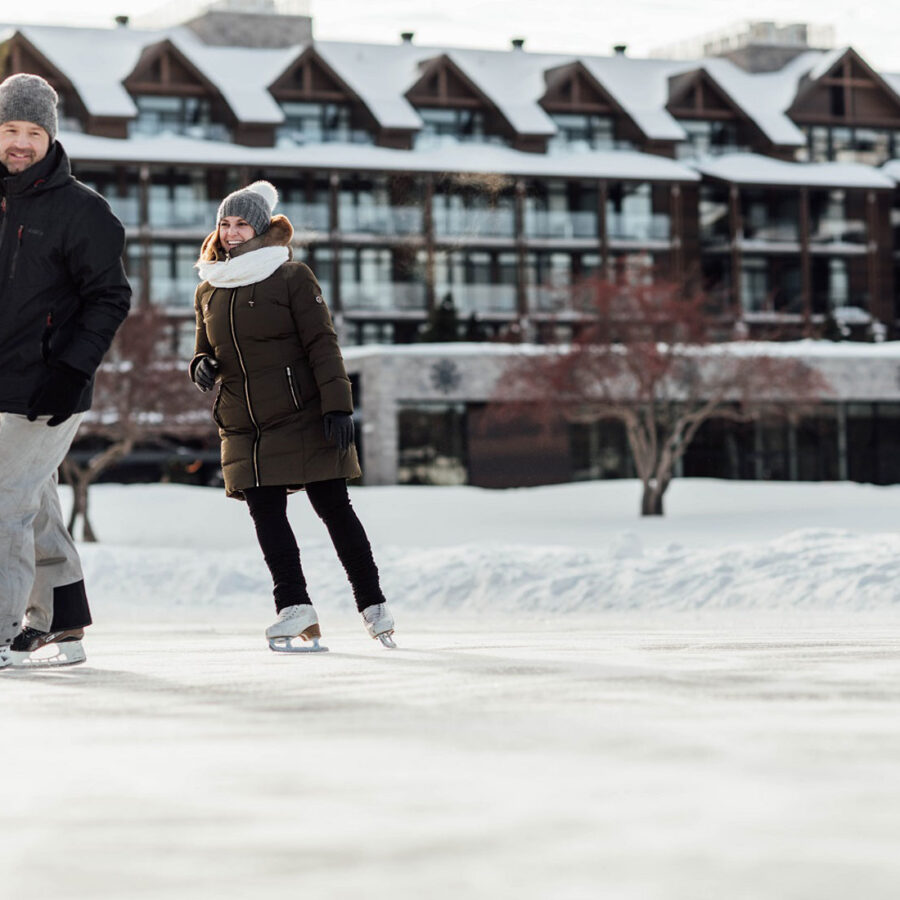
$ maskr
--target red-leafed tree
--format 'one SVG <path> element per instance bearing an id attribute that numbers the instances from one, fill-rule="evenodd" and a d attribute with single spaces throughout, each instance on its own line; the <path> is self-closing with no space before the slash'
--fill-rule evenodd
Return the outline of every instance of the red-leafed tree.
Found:
<path id="1" fill-rule="evenodd" d="M 577 296 L 587 318 L 575 341 L 515 358 L 500 380 L 500 389 L 487 410 L 494 422 L 512 417 L 543 423 L 586 422 L 609 419 L 623 423 L 636 471 L 643 485 L 641 515 L 663 515 L 663 499 L 678 463 L 703 423 L 714 417 L 744 420 L 796 415 L 829 390 L 824 378 L 802 361 L 778 350 L 783 345 L 717 341 L 723 325 L 710 309 L 710 298 L 671 281 L 644 282 L 624 279 L 617 284 L 597 277 L 578 285 Z"/>
<path id="2" fill-rule="evenodd" d="M 82 520 L 82 539 L 95 542 L 97 538 L 89 518 L 89 488 L 103 472 L 122 460 L 141 444 L 175 443 L 212 437 L 208 395 L 201 395 L 188 378 L 186 363 L 175 354 L 171 337 L 172 323 L 160 309 L 150 306 L 133 310 L 120 328 L 96 376 L 92 408 L 86 415 L 78 432 L 78 443 L 95 445 L 99 448 L 85 459 L 78 460 L 82 454 L 70 453 L 62 465 L 63 476 L 73 489 L 73 503 L 68 525 L 70 533 L 75 534 L 78 520 Z"/>

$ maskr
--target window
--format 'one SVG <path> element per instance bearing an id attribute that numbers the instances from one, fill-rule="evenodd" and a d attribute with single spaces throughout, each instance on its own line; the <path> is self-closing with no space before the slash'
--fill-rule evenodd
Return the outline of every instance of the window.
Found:
<path id="1" fill-rule="evenodd" d="M 733 121 L 678 119 L 679 124 L 684 128 L 687 136 L 685 142 L 678 145 L 676 152 L 677 158 L 693 158 L 705 155 L 718 155 L 746 151 L 748 146 L 740 144 L 737 123 Z"/>
<path id="2" fill-rule="evenodd" d="M 750 259 L 746 258 L 742 261 L 741 278 L 741 294 L 743 309 L 747 312 L 759 312 L 768 308 L 768 274 L 766 261 L 762 259 Z"/>
<path id="3" fill-rule="evenodd" d="M 812 162 L 835 161 L 856 162 L 876 166 L 882 164 L 900 153 L 900 132 L 894 129 L 871 127 L 835 126 L 815 125 L 804 128 L 807 138 L 807 155 Z"/>
<path id="4" fill-rule="evenodd" d="M 140 95 L 134 98 L 138 111 L 137 117 L 130 125 L 130 133 L 140 135 L 156 135 L 167 133 L 214 140 L 229 140 L 227 129 L 223 125 L 213 122 L 210 100 L 202 97 L 182 96 Z"/>
<path id="5" fill-rule="evenodd" d="M 401 407 L 398 413 L 399 452 L 397 484 L 463 485 L 468 481 L 466 440 L 467 418 L 465 405 L 436 403 Z"/>
<path id="6" fill-rule="evenodd" d="M 559 131 L 549 142 L 548 147 L 550 152 L 594 149 L 595 150 L 633 149 L 633 143 L 616 137 L 615 121 L 613 117 L 594 114 L 552 113 L 550 116 Z"/>
<path id="7" fill-rule="evenodd" d="M 416 136 L 415 143 L 417 148 L 438 145 L 444 143 L 475 143 L 502 144 L 508 143 L 499 135 L 487 134 L 484 111 L 478 109 L 421 107 L 417 109 L 424 126 Z"/>
<path id="8" fill-rule="evenodd" d="M 336 142 L 345 143 L 373 143 L 373 138 L 370 133 L 353 125 L 352 108 L 347 104 L 302 102 L 282 102 L 281 107 L 285 115 L 285 121 L 277 130 L 277 139 L 285 139 L 296 144 L 311 144 Z"/>

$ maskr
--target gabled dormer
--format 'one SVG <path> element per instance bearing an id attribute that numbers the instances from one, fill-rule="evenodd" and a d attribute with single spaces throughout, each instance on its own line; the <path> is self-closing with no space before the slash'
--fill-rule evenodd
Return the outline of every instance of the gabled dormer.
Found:
<path id="1" fill-rule="evenodd" d="M 139 110 L 137 116 L 128 127 L 132 134 L 154 136 L 165 132 L 208 139 L 229 139 L 237 124 L 236 118 L 217 87 L 168 39 L 145 48 L 132 72 L 122 81 Z"/>
<path id="2" fill-rule="evenodd" d="M 314 47 L 308 47 L 269 87 L 269 91 L 284 113 L 286 122 L 277 131 L 278 138 L 300 144 L 331 142 L 373 143 L 379 132 L 379 125 L 361 99 L 340 76 L 316 51 Z M 398 146 L 409 146 L 409 135 Z M 384 143 L 397 145 L 387 139 Z"/>
<path id="3" fill-rule="evenodd" d="M 808 135 L 807 158 L 816 161 L 830 160 L 863 162 L 877 166 L 900 153 L 900 98 L 892 87 L 852 47 L 830 54 L 802 80 L 795 98 L 786 114 Z"/>
<path id="4" fill-rule="evenodd" d="M 518 135 L 494 103 L 459 67 L 447 54 L 421 62 L 419 69 L 419 77 L 404 96 L 416 110 L 423 122 L 423 128 L 415 138 L 418 145 L 448 140 L 461 142 L 515 144 Z"/>
<path id="5" fill-rule="evenodd" d="M 557 136 L 550 141 L 551 149 L 571 149 L 577 146 L 598 150 L 621 149 L 632 149 L 645 143 L 647 138 L 631 117 L 583 64 L 578 61 L 548 70 L 544 73 L 546 90 L 539 103 L 558 128 Z"/>
<path id="6" fill-rule="evenodd" d="M 720 155 L 724 153 L 766 149 L 770 143 L 748 115 L 705 69 L 699 68 L 672 76 L 669 80 L 669 98 L 666 109 L 687 133 L 687 140 L 676 149 L 676 156 L 684 158 L 709 154 Z"/>
<path id="7" fill-rule="evenodd" d="M 39 75 L 44 78 L 54 87 L 59 97 L 58 113 L 61 129 L 66 130 L 79 130 L 90 131 L 91 119 L 76 89 L 68 77 L 31 43 L 25 35 L 17 31 L 7 41 L 0 45 L 0 81 L 13 74 L 26 73 Z M 101 130 L 92 133 L 108 133 Z"/>

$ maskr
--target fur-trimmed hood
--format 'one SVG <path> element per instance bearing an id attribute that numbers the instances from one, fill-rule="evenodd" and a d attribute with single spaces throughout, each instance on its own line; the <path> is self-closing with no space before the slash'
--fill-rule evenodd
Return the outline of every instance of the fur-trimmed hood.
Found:
<path id="1" fill-rule="evenodd" d="M 295 231 L 290 221 L 283 215 L 279 214 L 272 217 L 269 228 L 262 234 L 256 236 L 233 250 L 230 254 L 231 258 L 266 247 L 284 246 L 288 247 L 290 260 L 293 256 L 290 245 Z M 203 242 L 197 263 L 223 262 L 229 258 L 229 254 L 220 243 L 218 226 Z"/>

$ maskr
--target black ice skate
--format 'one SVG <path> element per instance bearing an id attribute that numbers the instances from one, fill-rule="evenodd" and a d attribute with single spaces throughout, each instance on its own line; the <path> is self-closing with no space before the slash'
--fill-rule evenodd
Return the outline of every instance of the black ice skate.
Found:
<path id="1" fill-rule="evenodd" d="M 45 632 L 26 626 L 12 642 L 10 646 L 10 654 L 13 666 L 19 668 L 44 668 L 76 665 L 85 662 L 86 655 L 81 642 L 84 636 L 84 628 L 69 629 L 52 632 Z"/>

